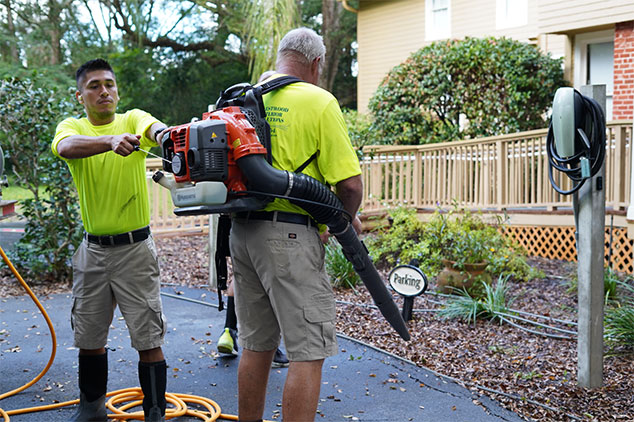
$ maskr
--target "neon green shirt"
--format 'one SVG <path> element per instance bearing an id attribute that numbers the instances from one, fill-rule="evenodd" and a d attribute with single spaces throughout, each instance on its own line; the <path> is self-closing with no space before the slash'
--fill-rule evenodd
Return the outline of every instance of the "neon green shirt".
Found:
<path id="1" fill-rule="evenodd" d="M 51 147 L 56 156 L 65 160 L 71 172 L 79 197 L 82 220 L 86 231 L 94 235 L 117 234 L 138 229 L 149 225 L 150 216 L 145 162 L 146 154 L 138 151 L 124 157 L 111 151 L 80 159 L 65 159 L 58 154 L 57 147 L 61 140 L 72 135 L 102 136 L 127 133 L 143 135 L 140 140 L 141 148 L 147 150 L 156 144 L 144 135 L 147 129 L 158 120 L 144 111 L 134 109 L 122 114 L 116 114 L 113 122 L 105 125 L 93 126 L 87 118 L 68 118 L 59 123 Z"/>
<path id="2" fill-rule="evenodd" d="M 323 182 L 333 186 L 341 181 L 361 174 L 359 161 L 350 141 L 345 122 L 336 98 L 327 91 L 309 83 L 297 82 L 263 95 L 263 99 L 271 132 L 272 165 L 277 169 L 294 171 L 317 151 L 317 157 L 301 172 Z M 285 200 L 276 199 L 265 207 L 266 211 L 283 211 L 304 214 L 309 213 Z M 277 73 L 272 78 L 281 76 Z"/>

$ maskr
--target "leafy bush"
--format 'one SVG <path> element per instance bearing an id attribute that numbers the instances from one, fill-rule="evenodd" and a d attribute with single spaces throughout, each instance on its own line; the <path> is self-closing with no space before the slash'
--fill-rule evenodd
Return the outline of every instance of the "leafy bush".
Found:
<path id="1" fill-rule="evenodd" d="M 496 225 L 487 224 L 480 216 L 465 209 L 456 208 L 447 213 L 436 212 L 427 224 L 419 220 L 416 211 L 412 209 L 400 208 L 390 211 L 392 223 L 388 229 L 369 238 L 367 242 L 373 257 L 379 265 L 391 266 L 402 263 L 407 263 L 413 259 L 418 259 L 421 270 L 430 275 L 436 275 L 443 267 L 441 261 L 445 258 L 456 262 L 456 267 L 461 268 L 466 263 L 489 262 L 487 269 L 493 276 L 502 276 L 511 275 L 518 280 L 526 280 L 542 276 L 527 264 L 523 251 L 508 238 L 502 235 L 503 225 L 499 220 Z"/>
<path id="2" fill-rule="evenodd" d="M 341 248 L 336 242 L 335 240 L 330 239 L 328 243 L 325 245 L 326 255 L 325 261 L 326 271 L 331 280 L 331 284 L 335 287 L 344 288 L 350 288 L 354 289 L 361 281 L 359 276 L 354 269 L 351 263 L 345 257 Z"/>
<path id="3" fill-rule="evenodd" d="M 366 145 L 370 145 L 379 143 L 375 137 L 371 135 L 370 127 L 372 122 L 370 117 L 371 116 L 359 113 L 355 110 L 347 109 L 342 110 L 351 142 L 360 158 L 362 155 L 362 148 Z"/>
<path id="4" fill-rule="evenodd" d="M 393 68 L 370 100 L 369 107 L 374 116 L 372 131 L 378 139 L 382 139 L 391 144 L 422 144 L 496 135 L 546 127 L 544 116 L 551 103 L 556 89 L 567 84 L 563 78 L 562 61 L 541 53 L 538 47 L 509 39 L 488 37 L 438 41 L 415 52 L 402 64 Z"/>
<path id="5" fill-rule="evenodd" d="M 65 281 L 71 278 L 72 273 L 69 261 L 82 236 L 78 205 L 71 177 L 66 164 L 53 156 L 50 148 L 57 122 L 77 110 L 75 103 L 67 100 L 73 97 L 67 92 L 45 89 L 46 80 L 38 78 L 32 80 L 2 80 L 0 84 L 0 127 L 4 149 L 12 166 L 12 171 L 18 184 L 32 193 L 32 197 L 21 202 L 21 210 L 27 221 L 24 235 L 16 245 L 13 259 L 20 270 L 42 281 Z"/>

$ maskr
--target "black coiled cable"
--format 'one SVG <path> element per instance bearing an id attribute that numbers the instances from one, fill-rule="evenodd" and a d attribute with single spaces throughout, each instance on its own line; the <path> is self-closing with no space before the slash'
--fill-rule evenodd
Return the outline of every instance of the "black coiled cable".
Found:
<path id="1" fill-rule="evenodd" d="M 552 120 L 550 125 L 546 141 L 547 153 L 549 160 L 549 177 L 552 187 L 559 193 L 565 195 L 569 195 L 578 191 L 584 183 L 586 179 L 593 177 L 600 169 L 603 164 L 605 156 L 606 131 L 605 122 L 605 117 L 601 106 L 593 99 L 582 95 L 575 90 L 583 102 L 583 109 L 587 112 L 584 121 L 590 116 L 590 135 L 586 134 L 584 128 L 576 127 L 577 134 L 584 147 L 573 156 L 566 158 L 560 157 L 557 153 L 554 136 Z M 570 178 L 573 183 L 573 187 L 569 190 L 564 190 L 557 185 L 553 177 L 553 168 L 564 173 Z M 581 161 L 582 157 L 588 159 L 590 166 L 590 175 L 585 177 L 582 174 Z"/>

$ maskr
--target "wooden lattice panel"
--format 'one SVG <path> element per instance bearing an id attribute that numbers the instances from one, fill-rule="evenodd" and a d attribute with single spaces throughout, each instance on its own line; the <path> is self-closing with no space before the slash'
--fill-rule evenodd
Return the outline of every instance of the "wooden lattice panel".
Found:
<path id="1" fill-rule="evenodd" d="M 506 234 L 511 237 L 531 256 L 538 256 L 550 259 L 573 261 L 577 261 L 577 255 L 575 237 L 575 228 L 568 226 L 508 226 L 505 230 Z M 608 259 L 613 270 L 630 274 L 634 273 L 632 253 L 634 245 L 633 240 L 627 237 L 627 228 L 612 228 L 612 253 L 610 258 L 610 228 L 606 228 L 605 237 L 605 264 L 608 265 Z"/>

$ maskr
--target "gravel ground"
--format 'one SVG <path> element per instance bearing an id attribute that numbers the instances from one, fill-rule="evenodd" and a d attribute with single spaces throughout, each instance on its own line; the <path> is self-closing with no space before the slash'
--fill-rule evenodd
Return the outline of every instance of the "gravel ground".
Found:
<path id="1" fill-rule="evenodd" d="M 473 390 L 487 395 L 527 420 L 560 421 L 576 420 L 593 421 L 634 421 L 634 354 L 632 350 L 607 350 L 604 362 L 604 387 L 584 390 L 576 385 L 576 341 L 534 334 L 506 323 L 478 321 L 474 324 L 455 320 L 441 320 L 435 312 L 447 298 L 429 293 L 416 298 L 413 320 L 408 323 L 412 340 L 405 344 L 383 320 L 379 312 L 370 306 L 372 302 L 364 287 L 355 290 L 337 290 L 337 324 L 339 332 L 371 344 L 456 380 Z M 510 296 L 515 298 L 512 309 L 550 318 L 541 320 L 544 324 L 570 330 L 575 327 L 555 320 L 576 321 L 576 295 L 568 292 L 565 282 L 574 270 L 574 265 L 532 257 L 529 263 L 545 272 L 546 278 L 529 282 L 510 282 Z M 157 238 L 163 282 L 193 286 L 207 286 L 209 272 L 207 236 L 186 236 Z M 0 297 L 21 295 L 25 293 L 5 266 L 0 267 Z M 38 296 L 68 291 L 69 285 L 42 286 L 27 281 Z M 430 292 L 434 286 L 434 280 L 430 280 Z M 520 322 L 526 328 L 537 329 Z M 397 298 L 397 305 L 402 306 L 401 300 Z"/>

